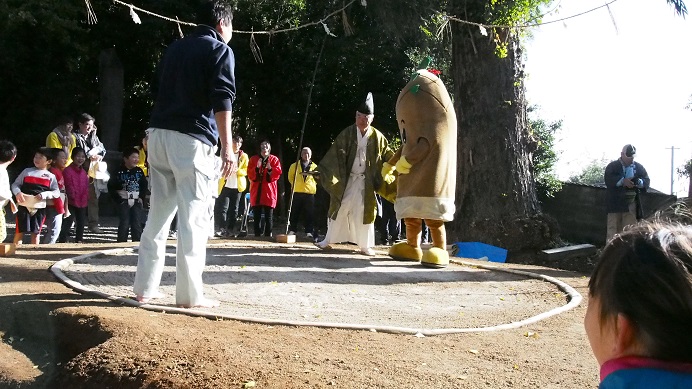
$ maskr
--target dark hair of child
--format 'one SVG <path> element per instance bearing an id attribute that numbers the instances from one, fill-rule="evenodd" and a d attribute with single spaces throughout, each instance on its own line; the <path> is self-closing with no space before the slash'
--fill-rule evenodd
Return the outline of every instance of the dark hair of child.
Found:
<path id="1" fill-rule="evenodd" d="M 71 158 L 74 159 L 74 157 L 79 153 L 83 153 L 85 156 L 86 154 L 85 150 L 81 147 L 74 147 L 71 154 Z"/>
<path id="2" fill-rule="evenodd" d="M 10 161 L 16 157 L 17 153 L 17 149 L 15 145 L 11 142 L 7 140 L 0 140 L 0 163 L 4 163 Z"/>
<path id="3" fill-rule="evenodd" d="M 60 148 L 49 148 L 51 155 L 49 159 L 52 159 L 53 161 L 59 157 L 60 152 L 64 152 L 64 150 Z"/>
<path id="4" fill-rule="evenodd" d="M 134 154 L 139 154 L 139 150 L 133 147 L 126 147 L 122 152 L 122 154 L 123 158 L 127 158 Z"/>
<path id="5" fill-rule="evenodd" d="M 600 321 L 615 320 L 620 313 L 625 316 L 634 324 L 636 337 L 651 358 L 676 362 L 692 362 L 692 285 L 692 227 L 670 222 L 641 223 L 614 237 L 605 248 L 589 282 L 589 294 L 601 300 Z"/>
<path id="6" fill-rule="evenodd" d="M 36 150 L 36 154 L 40 154 L 44 156 L 49 160 L 53 160 L 54 158 L 55 153 L 52 150 L 54 149 L 47 147 L 43 146 L 45 147 L 40 147 Z"/>

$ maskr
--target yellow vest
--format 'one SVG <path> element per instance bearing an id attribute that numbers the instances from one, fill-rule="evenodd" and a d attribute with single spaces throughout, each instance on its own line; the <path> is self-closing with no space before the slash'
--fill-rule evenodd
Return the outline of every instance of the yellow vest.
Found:
<path id="1" fill-rule="evenodd" d="M 241 151 L 238 160 L 238 168 L 236 173 L 237 179 L 237 184 L 238 192 L 241 193 L 245 191 L 247 187 L 247 171 L 249 158 L 248 158 L 247 154 Z M 219 181 L 218 193 L 220 194 L 222 190 L 226 183 L 226 179 L 222 177 Z"/>
<path id="2" fill-rule="evenodd" d="M 63 145 L 62 145 L 58 136 L 55 132 L 51 131 L 51 133 L 47 136 L 46 141 L 46 147 L 51 148 L 63 149 Z M 71 146 L 67 153 L 67 159 L 66 166 L 70 165 L 72 161 L 71 155 L 73 150 L 76 145 L 76 138 L 72 133 L 71 135 L 72 141 Z"/>
<path id="3" fill-rule="evenodd" d="M 145 165 L 146 159 L 146 152 L 143 147 L 139 146 L 138 147 L 134 147 L 139 150 L 139 162 L 136 166 L 140 167 L 143 171 L 145 176 L 148 176 L 148 170 L 146 164 Z"/>
<path id="4" fill-rule="evenodd" d="M 296 178 L 296 182 L 294 192 L 299 193 L 315 194 L 316 192 L 317 184 L 314 176 L 310 175 L 304 176 L 301 174 L 302 168 L 298 171 L 297 177 L 295 171 L 298 166 L 300 162 L 296 162 L 291 165 L 289 169 L 288 176 L 289 183 L 293 186 L 294 184 L 294 176 Z M 310 162 L 308 170 L 313 171 L 317 169 L 317 164 Z"/>

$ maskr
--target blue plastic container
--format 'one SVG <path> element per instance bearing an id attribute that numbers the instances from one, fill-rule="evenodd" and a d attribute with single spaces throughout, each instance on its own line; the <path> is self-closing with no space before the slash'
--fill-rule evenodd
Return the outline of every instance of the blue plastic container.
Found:
<path id="1" fill-rule="evenodd" d="M 502 263 L 506 262 L 507 250 L 502 248 L 479 242 L 458 242 L 453 244 L 452 253 L 455 257 L 459 257 L 475 259 L 480 259 L 484 257 L 487 257 L 489 261 Z"/>

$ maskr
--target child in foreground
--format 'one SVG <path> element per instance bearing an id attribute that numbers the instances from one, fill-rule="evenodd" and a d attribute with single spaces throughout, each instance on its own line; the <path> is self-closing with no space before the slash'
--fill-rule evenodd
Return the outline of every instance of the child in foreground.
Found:
<path id="1" fill-rule="evenodd" d="M 607 244 L 589 282 L 589 301 L 584 323 L 592 350 L 600 366 L 601 383 L 598 388 L 692 388 L 692 268 L 692 227 L 669 223 L 643 223 L 616 236 Z"/>
<path id="2" fill-rule="evenodd" d="M 57 242 L 61 229 L 64 215 L 67 208 L 67 199 L 65 193 L 65 187 L 63 175 L 62 173 L 67 164 L 68 156 L 62 148 L 51 148 L 52 157 L 52 161 L 50 165 L 49 171 L 54 174 L 58 183 L 58 187 L 60 191 L 60 197 L 55 199 L 47 200 L 45 223 L 46 227 L 45 233 L 41 238 L 41 244 L 53 244 Z"/>
<path id="3" fill-rule="evenodd" d="M 41 147 L 36 152 L 33 159 L 34 167 L 25 168 L 12 184 L 11 188 L 19 206 L 16 220 L 17 222 L 14 240 L 15 245 L 21 244 L 25 233 L 31 233 L 31 244 L 38 244 L 46 213 L 46 200 L 59 198 L 60 194 L 57 181 L 55 175 L 48 171 L 53 158 L 51 148 Z"/>

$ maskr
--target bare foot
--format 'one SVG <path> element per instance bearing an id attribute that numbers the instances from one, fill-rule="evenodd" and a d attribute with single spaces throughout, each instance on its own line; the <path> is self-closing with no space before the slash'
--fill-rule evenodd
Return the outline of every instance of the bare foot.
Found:
<path id="1" fill-rule="evenodd" d="M 150 296 L 142 296 L 138 295 L 134 298 L 140 303 L 141 303 L 145 304 L 149 302 L 154 299 L 159 299 L 167 297 L 168 296 L 160 292 L 156 292 Z"/>
<path id="2" fill-rule="evenodd" d="M 204 299 L 199 302 L 193 305 L 183 304 L 178 304 L 178 307 L 183 308 L 214 308 L 220 306 L 220 302 L 217 300 L 208 299 Z"/>

